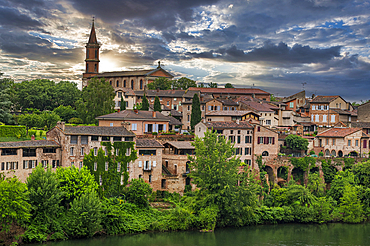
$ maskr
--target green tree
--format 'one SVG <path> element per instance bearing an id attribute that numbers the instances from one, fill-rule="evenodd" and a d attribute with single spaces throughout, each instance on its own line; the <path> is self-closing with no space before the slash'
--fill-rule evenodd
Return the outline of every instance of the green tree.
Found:
<path id="1" fill-rule="evenodd" d="M 76 198 L 80 197 L 81 195 L 86 193 L 90 193 L 98 189 L 98 185 L 95 181 L 94 177 L 86 167 L 78 169 L 73 166 L 72 167 L 62 168 L 58 168 L 56 171 L 57 177 L 59 181 L 59 189 L 63 192 L 64 196 L 63 197 L 63 201 L 66 206 Z"/>
<path id="2" fill-rule="evenodd" d="M 127 200 L 133 203 L 142 208 L 145 208 L 149 206 L 149 197 L 152 192 L 152 189 L 149 184 L 145 183 L 143 179 L 139 178 L 140 179 L 133 179 L 130 181 L 130 185 L 128 189 L 127 196 Z"/>
<path id="3" fill-rule="evenodd" d="M 55 83 L 52 93 L 53 107 L 66 106 L 70 106 L 73 108 L 77 107 L 76 106 L 76 102 L 81 98 L 81 91 L 77 88 L 77 83 L 73 82 L 65 81 L 60 81 L 59 83 Z"/>
<path id="4" fill-rule="evenodd" d="M 147 85 L 148 89 L 150 90 L 154 90 L 158 89 L 163 90 L 170 90 L 171 88 L 172 82 L 173 81 L 169 79 L 164 77 L 160 77 L 158 78 L 157 78 L 152 82 Z"/>
<path id="5" fill-rule="evenodd" d="M 158 96 L 156 96 L 154 102 L 154 111 L 162 112 L 160 111 L 162 111 L 160 101 Z"/>
<path id="6" fill-rule="evenodd" d="M 197 93 L 195 93 L 193 97 L 192 104 L 191 116 L 191 120 L 190 125 L 191 125 L 191 129 L 194 129 L 195 125 L 199 123 L 201 120 L 201 113 L 199 97 Z"/>
<path id="7" fill-rule="evenodd" d="M 226 85 L 225 83 L 225 88 L 234 88 L 234 87 L 231 83 L 227 83 Z"/>
<path id="8" fill-rule="evenodd" d="M 346 184 L 344 188 L 343 197 L 340 198 L 341 203 L 339 207 L 339 211 L 343 216 L 343 221 L 347 223 L 358 223 L 363 221 L 364 220 L 363 211 L 363 207 L 358 197 L 357 190 L 356 192 L 356 187 L 354 187 L 348 184 Z"/>
<path id="9" fill-rule="evenodd" d="M 355 176 L 355 180 L 356 184 L 361 185 L 367 188 L 370 188 L 370 160 L 366 160 L 368 161 L 360 162 L 353 166 L 353 173 Z"/>
<path id="10" fill-rule="evenodd" d="M 5 78 L 1 79 L 0 80 L 0 122 L 7 124 L 9 124 L 13 123 L 13 117 L 10 112 L 11 107 L 13 106 L 13 102 L 11 101 L 12 95 L 12 88 L 14 83 L 12 80 Z M 0 76 L 2 75 L 0 72 Z"/>
<path id="11" fill-rule="evenodd" d="M 147 99 L 145 94 L 144 94 L 142 99 L 141 110 L 146 111 L 150 110 L 149 109 L 149 104 L 148 99 Z"/>
<path id="12" fill-rule="evenodd" d="M 218 84 L 216 83 L 210 82 L 208 85 L 209 88 L 218 88 Z"/>
<path id="13" fill-rule="evenodd" d="M 339 202 L 340 202 L 340 198 L 343 197 L 344 190 L 347 185 L 353 186 L 355 183 L 355 177 L 351 171 L 347 170 L 346 171 L 342 171 L 337 174 L 334 178 L 331 184 L 330 189 L 327 193 L 327 195 L 331 197 L 335 200 Z"/>
<path id="14" fill-rule="evenodd" d="M 83 88 L 82 93 L 82 99 L 78 100 L 77 105 L 77 110 L 79 118 L 83 119 L 84 123 L 88 123 L 89 124 L 93 123 L 97 124 L 98 121 L 95 119 L 96 117 L 114 112 L 114 102 L 113 100 L 115 96 L 114 90 L 112 86 L 104 79 L 99 79 L 95 77 L 89 81 L 88 87 Z"/>
<path id="15" fill-rule="evenodd" d="M 318 197 L 324 196 L 325 192 L 325 184 L 323 178 L 321 178 L 319 174 L 315 173 L 309 173 L 308 178 L 307 189 L 314 195 Z"/>
<path id="16" fill-rule="evenodd" d="M 61 121 L 61 118 L 55 112 L 45 111 L 40 115 L 40 116 L 42 123 L 41 127 L 42 126 L 44 126 L 46 127 L 45 131 L 46 130 L 53 128 L 56 125 L 58 121 Z"/>
<path id="17" fill-rule="evenodd" d="M 271 94 L 270 97 L 270 101 L 275 102 L 273 101 L 277 101 L 276 96 L 275 98 L 274 94 Z"/>
<path id="18" fill-rule="evenodd" d="M 78 116 L 77 111 L 70 106 L 71 105 L 66 106 L 60 105 L 60 106 L 54 109 L 53 112 L 59 116 L 64 122 L 68 122 L 71 118 L 77 118 Z"/>
<path id="19" fill-rule="evenodd" d="M 39 225 L 36 227 L 46 228 L 48 233 L 49 232 L 61 231 L 61 226 L 58 221 L 58 217 L 61 210 L 60 204 L 62 199 L 63 194 L 59 187 L 59 183 L 57 179 L 56 173 L 52 171 L 50 167 L 45 170 L 42 165 L 38 165 L 27 179 L 27 185 L 29 193 L 30 203 L 32 207 L 32 225 Z"/>
<path id="20" fill-rule="evenodd" d="M 190 79 L 185 77 L 183 77 L 181 78 L 173 81 L 173 89 L 180 90 L 186 90 L 191 87 L 197 87 L 196 82 L 196 81 Z"/>
<path id="21" fill-rule="evenodd" d="M 65 228 L 68 235 L 76 237 L 92 237 L 93 235 L 101 230 L 101 221 L 102 219 L 101 204 L 96 192 L 90 192 L 83 194 L 79 197 L 75 198 L 71 204 L 71 207 L 68 212 L 66 224 Z"/>
<path id="22" fill-rule="evenodd" d="M 31 207 L 28 201 L 28 193 L 26 184 L 19 181 L 16 177 L 4 179 L 3 177 L 0 177 L 0 192 L 1 196 L 0 203 L 0 225 L 3 231 L 9 231 L 13 223 L 22 224 L 28 221 L 31 215 L 30 212 Z"/>
<path id="23" fill-rule="evenodd" d="M 126 102 L 123 97 L 122 95 L 121 97 L 121 101 L 120 110 L 122 111 L 126 110 Z"/>
<path id="24" fill-rule="evenodd" d="M 285 139 L 286 142 L 289 148 L 290 148 L 293 150 L 307 150 L 308 144 L 308 140 L 301 137 L 297 135 L 289 134 Z"/>

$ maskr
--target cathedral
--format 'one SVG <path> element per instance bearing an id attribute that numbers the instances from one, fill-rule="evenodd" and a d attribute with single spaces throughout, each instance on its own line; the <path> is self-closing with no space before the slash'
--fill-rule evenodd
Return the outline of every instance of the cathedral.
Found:
<path id="1" fill-rule="evenodd" d="M 173 79 L 173 75 L 166 71 L 161 67 L 159 62 L 157 68 L 149 70 L 118 71 L 112 72 L 107 72 L 99 73 L 99 53 L 100 45 L 97 40 L 94 24 L 94 20 L 93 22 L 88 42 L 86 45 L 86 57 L 85 62 L 86 66 L 85 71 L 83 74 L 82 86 L 85 87 L 87 86 L 90 79 L 94 77 L 101 78 L 105 78 L 112 85 L 115 90 L 116 94 L 120 92 L 124 95 L 127 94 L 133 94 L 133 91 L 143 91 L 146 87 L 146 85 L 152 82 L 159 77 L 165 77 L 169 79 Z"/>

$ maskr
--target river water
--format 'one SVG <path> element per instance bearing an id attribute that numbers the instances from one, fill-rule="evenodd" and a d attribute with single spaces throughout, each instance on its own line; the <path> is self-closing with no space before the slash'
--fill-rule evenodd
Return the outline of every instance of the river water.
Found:
<path id="1" fill-rule="evenodd" d="M 51 242 L 42 245 L 55 246 L 152 246 L 219 246 L 282 245 L 343 245 L 370 245 L 370 223 L 368 224 L 334 224 L 316 225 L 296 224 L 266 225 L 252 226 L 240 228 L 235 228 L 217 229 L 212 233 L 201 233 L 197 231 L 153 233 L 146 233 L 134 235 L 98 237 L 90 239 L 72 240 L 57 242 Z"/>

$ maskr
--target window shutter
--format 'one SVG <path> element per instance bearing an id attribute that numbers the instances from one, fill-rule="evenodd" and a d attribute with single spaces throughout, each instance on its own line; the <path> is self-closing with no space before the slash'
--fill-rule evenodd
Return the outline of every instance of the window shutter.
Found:
<path id="1" fill-rule="evenodd" d="M 166 132 L 166 124 L 163 124 L 163 131 Z"/>
<path id="2" fill-rule="evenodd" d="M 153 167 L 156 167 L 156 161 L 153 161 Z"/>
<path id="3" fill-rule="evenodd" d="M 148 132 L 148 124 L 145 124 L 145 132 Z"/>
<path id="4" fill-rule="evenodd" d="M 275 144 L 275 138 L 273 136 L 272 140 L 272 144 Z"/>
<path id="5" fill-rule="evenodd" d="M 151 170 L 151 161 L 149 161 L 149 170 Z"/>
<path id="6" fill-rule="evenodd" d="M 365 139 L 363 142 L 363 148 L 367 148 L 367 141 Z"/>
<path id="7" fill-rule="evenodd" d="M 139 161 L 139 167 L 142 167 L 142 161 Z"/>

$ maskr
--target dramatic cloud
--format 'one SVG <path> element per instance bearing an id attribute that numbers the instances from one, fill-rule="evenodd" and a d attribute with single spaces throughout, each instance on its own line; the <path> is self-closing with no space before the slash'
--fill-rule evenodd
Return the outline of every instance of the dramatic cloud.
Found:
<path id="1" fill-rule="evenodd" d="M 339 94 L 349 100 L 369 99 L 370 57 L 369 41 L 370 29 L 370 2 L 361 0 L 213 0 L 167 0 L 112 1 L 62 0 L 51 1 L 45 0 L 0 0 L 0 62 L 1 72 L 18 82 L 26 79 L 45 78 L 56 80 L 72 80 L 81 83 L 81 76 L 84 70 L 85 45 L 90 31 L 92 16 L 96 17 L 95 25 L 99 42 L 101 43 L 100 71 L 108 71 L 154 67 L 159 59 L 167 70 L 179 77 L 184 76 L 206 83 L 215 82 L 222 86 L 228 82 L 238 87 L 259 87 L 279 96 L 293 94 L 302 89 L 303 83 L 308 94 Z"/>

